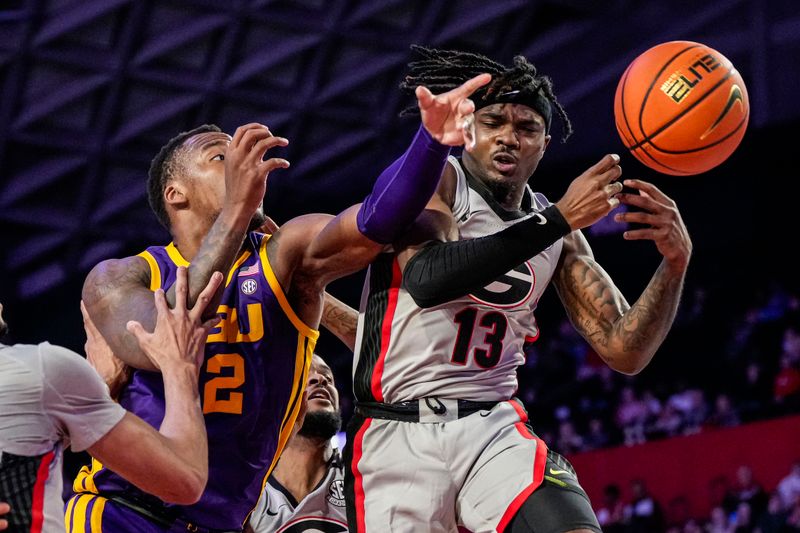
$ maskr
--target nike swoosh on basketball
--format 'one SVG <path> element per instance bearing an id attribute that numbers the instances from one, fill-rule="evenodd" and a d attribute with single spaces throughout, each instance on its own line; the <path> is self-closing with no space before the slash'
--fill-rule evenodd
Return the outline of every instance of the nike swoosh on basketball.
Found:
<path id="1" fill-rule="evenodd" d="M 705 139 L 719 125 L 723 119 L 730 111 L 734 104 L 738 101 L 744 107 L 744 98 L 741 89 L 738 85 L 734 84 L 731 87 L 728 99 L 725 106 L 719 116 L 711 126 L 700 137 L 701 140 Z"/>

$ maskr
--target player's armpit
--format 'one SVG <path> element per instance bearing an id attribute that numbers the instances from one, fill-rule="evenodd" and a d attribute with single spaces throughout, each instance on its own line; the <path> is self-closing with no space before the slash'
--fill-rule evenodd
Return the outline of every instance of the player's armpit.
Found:
<path id="1" fill-rule="evenodd" d="M 139 257 L 130 257 L 122 259 L 113 259 L 104 261 L 95 266 L 85 280 L 82 293 L 82 299 L 89 315 L 99 331 L 117 357 L 132 367 L 149 370 L 158 370 L 140 349 L 136 340 L 126 329 L 126 325 L 129 320 L 139 321 L 147 330 L 152 330 L 155 324 L 156 313 L 152 293 L 149 289 L 150 271 L 147 262 Z"/>
<path id="2" fill-rule="evenodd" d="M 126 413 L 122 420 L 110 431 L 86 450 L 106 467 L 129 481 L 139 488 L 169 503 L 187 505 L 198 502 L 205 488 L 208 476 L 207 453 L 205 459 L 205 466 L 190 463 L 183 454 L 175 453 L 167 439 L 134 414 Z M 147 457 L 146 462 L 141 459 Z"/>

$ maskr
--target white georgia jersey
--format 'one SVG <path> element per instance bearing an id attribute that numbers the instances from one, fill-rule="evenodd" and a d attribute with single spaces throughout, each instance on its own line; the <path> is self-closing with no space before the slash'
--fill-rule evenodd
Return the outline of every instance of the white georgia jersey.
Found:
<path id="1" fill-rule="evenodd" d="M 299 502 L 272 476 L 269 477 L 255 509 L 250 518 L 250 526 L 255 533 L 348 533 L 344 494 L 344 467 L 338 449 L 335 449 L 328 466 L 326 475 L 316 488 Z"/>
<path id="2" fill-rule="evenodd" d="M 354 367 L 354 390 L 358 401 L 393 403 L 428 397 L 434 397 L 480 401 L 497 401 L 509 399 L 517 389 L 516 368 L 524 363 L 523 345 L 536 339 L 539 334 L 533 312 L 555 269 L 562 249 L 562 239 L 549 248 L 482 288 L 468 295 L 428 309 L 418 307 L 403 286 L 401 272 L 394 254 L 382 254 L 370 266 L 362 295 Z M 505 212 L 480 182 L 466 175 L 458 159 L 451 156 L 448 161 L 456 169 L 457 185 L 453 210 L 462 240 L 496 233 L 551 205 L 544 196 L 527 188 L 522 207 L 526 214 Z"/>

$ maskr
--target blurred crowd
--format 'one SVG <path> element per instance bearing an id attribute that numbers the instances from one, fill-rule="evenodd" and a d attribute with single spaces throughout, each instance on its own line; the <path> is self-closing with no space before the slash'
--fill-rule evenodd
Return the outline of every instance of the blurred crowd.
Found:
<path id="1" fill-rule="evenodd" d="M 657 439 L 698 433 L 706 429 L 735 426 L 741 423 L 800 412 L 800 297 L 777 284 L 767 288 L 737 313 L 732 314 L 726 301 L 711 302 L 705 290 L 695 289 L 685 296 L 675 327 L 649 367 L 638 376 L 627 376 L 611 371 L 577 334 L 566 319 L 530 347 L 526 365 L 520 368 L 520 396 L 528 407 L 536 432 L 553 448 L 565 455 L 617 445 L 634 445 Z M 731 316 L 728 322 L 720 321 L 723 316 Z"/>
<path id="2" fill-rule="evenodd" d="M 640 480 L 633 481 L 625 498 L 620 487 L 612 483 L 605 488 L 603 501 L 596 503 L 598 520 L 606 533 L 800 533 L 800 462 L 796 462 L 771 493 L 766 492 L 757 480 L 749 466 L 743 465 L 736 470 L 734 483 L 730 483 L 727 476 L 716 477 L 709 486 L 709 505 L 712 510 L 709 516 L 702 519 L 691 518 L 689 512 L 690 504 L 684 497 L 677 497 L 665 505 L 651 496 L 646 485 Z"/>

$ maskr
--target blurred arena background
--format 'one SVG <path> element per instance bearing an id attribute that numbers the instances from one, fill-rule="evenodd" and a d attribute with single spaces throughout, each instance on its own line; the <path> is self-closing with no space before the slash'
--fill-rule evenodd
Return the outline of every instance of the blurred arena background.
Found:
<path id="1" fill-rule="evenodd" d="M 504 62 L 522 53 L 551 78 L 577 132 L 563 145 L 558 128 L 532 186 L 557 199 L 571 179 L 607 152 L 621 153 L 624 176 L 651 180 L 677 200 L 695 245 L 683 304 L 675 328 L 650 367 L 636 378 L 609 377 L 563 323 L 564 314 L 550 291 L 537 315 L 543 333 L 521 372 L 520 394 L 530 409 L 535 429 L 557 450 L 571 454 L 598 510 L 605 504 L 601 489 L 614 482 L 635 518 L 638 495 L 628 483 L 641 476 L 663 510 L 663 522 L 689 532 L 688 518 L 709 519 L 715 505 L 707 482 L 724 474 L 736 492 L 736 470 L 747 463 L 768 496 L 800 456 L 800 362 L 800 286 L 795 256 L 798 245 L 797 157 L 800 123 L 800 2 L 796 0 L 607 0 L 401 0 L 228 0 L 7 0 L 0 4 L 0 291 L 15 342 L 51 341 L 82 352 L 83 339 L 78 301 L 85 273 L 100 260 L 134 254 L 168 238 L 147 206 L 144 183 L 149 162 L 160 146 L 177 132 L 211 121 L 229 132 L 245 122 L 260 121 L 292 143 L 281 152 L 293 166 L 270 176 L 265 208 L 278 223 L 308 211 L 335 213 L 364 197 L 376 175 L 402 151 L 416 128 L 415 120 L 396 117 L 409 102 L 397 89 L 414 43 L 474 50 Z M 706 43 L 728 57 L 741 72 L 750 94 L 751 122 L 741 146 L 725 164 L 700 176 L 674 177 L 655 174 L 626 153 L 613 125 L 613 99 L 617 81 L 630 61 L 651 46 L 674 39 Z M 588 233 L 597 257 L 630 299 L 636 297 L 660 260 L 649 244 L 624 243 L 614 224 L 602 224 Z M 694 440 L 718 431 L 751 431 L 747 435 L 771 434 L 772 442 L 748 442 L 734 433 L 717 445 L 734 449 L 701 479 L 684 476 L 680 464 L 671 466 L 668 478 L 648 472 L 648 463 L 619 473 L 591 469 L 617 452 L 631 461 L 659 461 L 650 445 L 671 445 L 657 452 L 695 466 L 720 453 Z M 350 400 L 350 354 L 335 338 L 324 332 L 318 348 L 335 370 L 343 399 Z M 364 273 L 336 282 L 329 291 L 356 307 Z M 771 471 L 753 463 L 744 447 L 771 447 L 784 450 Z M 747 424 L 735 429 L 714 429 L 767 419 L 789 421 L 775 430 Z M 728 500 L 725 519 L 732 523 L 745 513 Z M 622 531 L 657 531 L 650 524 L 639 530 L 631 517 Z M 800 505 L 782 510 L 795 515 L 800 529 Z M 726 400 L 735 417 L 717 413 Z M 766 500 L 751 507 L 768 516 Z"/>

